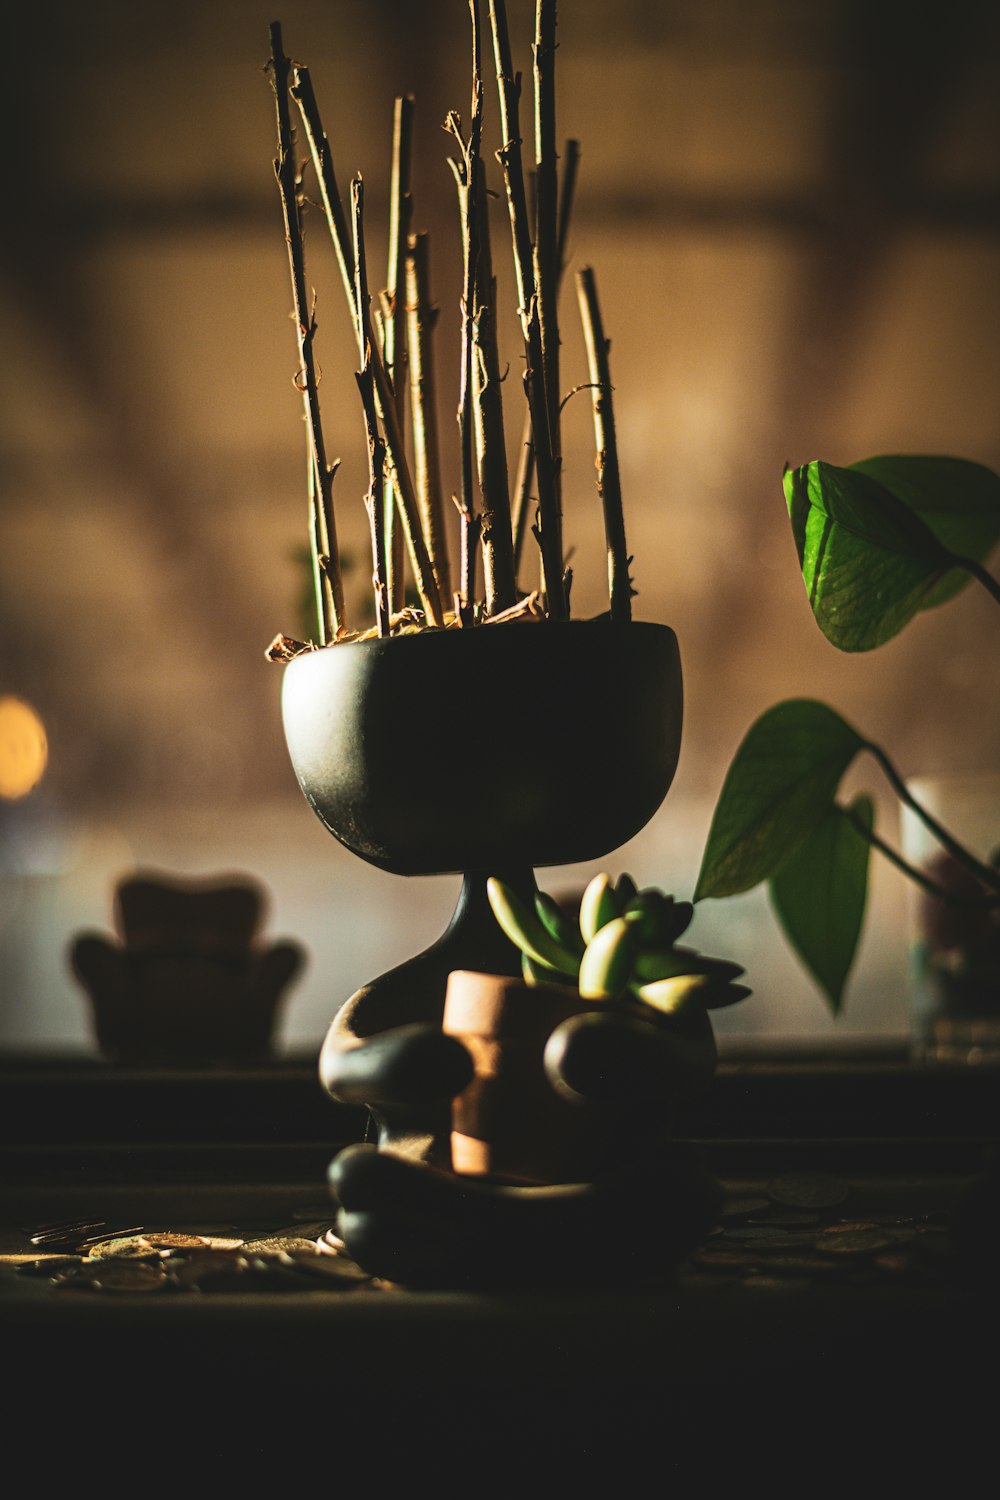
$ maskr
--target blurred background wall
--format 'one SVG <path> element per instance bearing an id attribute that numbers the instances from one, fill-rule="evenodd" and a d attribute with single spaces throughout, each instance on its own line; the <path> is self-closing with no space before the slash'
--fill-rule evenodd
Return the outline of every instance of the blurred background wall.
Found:
<path id="1" fill-rule="evenodd" d="M 8 20 L 2 306 L 0 693 L 30 701 L 47 729 L 49 767 L 33 794 L 0 803 L 0 1046 L 89 1045 L 87 1013 L 66 965 L 66 942 L 81 927 L 107 928 L 113 882 L 135 866 L 201 874 L 248 869 L 271 890 L 270 931 L 299 937 L 312 958 L 286 1009 L 285 1045 L 316 1044 L 337 1004 L 359 984 L 436 936 L 455 902 L 456 879 L 404 880 L 372 871 L 334 844 L 303 801 L 287 761 L 279 715 L 281 668 L 263 660 L 274 633 L 302 634 L 305 456 L 286 258 L 274 172 L 273 98 L 264 73 L 270 20 L 282 20 L 286 51 L 309 65 L 345 191 L 353 171 L 365 175 L 371 287 L 383 285 L 392 105 L 397 92 L 416 95 L 415 227 L 429 229 L 439 325 L 440 434 L 454 488 L 459 262 L 455 196 L 441 123 L 448 108 L 469 113 L 468 20 L 465 0 L 94 0 L 86 6 L 40 1 Z M 624 495 L 640 617 L 672 623 L 681 640 L 687 695 L 684 749 L 674 789 L 646 832 L 603 864 L 690 896 L 718 789 L 737 743 L 758 713 L 784 696 L 822 696 L 889 750 L 904 774 L 994 768 L 1000 760 L 994 606 L 974 587 L 873 656 L 841 657 L 818 633 L 802 591 L 781 493 L 781 467 L 819 457 L 843 463 L 879 452 L 948 452 L 1000 468 L 1000 11 L 982 0 L 565 0 L 560 10 L 559 133 L 583 143 L 569 267 L 595 266 L 612 353 Z M 876 861 L 867 926 L 844 1015 L 832 1018 L 779 939 L 763 893 L 701 907 L 692 934 L 699 947 L 744 961 L 755 997 L 720 1019 L 721 1035 L 832 1040 L 903 1034 L 907 1021 L 903 882 Z M 319 213 L 306 226 L 328 444 L 343 461 L 334 489 L 355 614 L 368 593 L 365 454 L 350 323 Z M 605 609 L 604 561 L 587 395 L 565 409 L 565 507 L 578 615 Z M 494 203 L 494 252 L 501 283 L 511 451 L 520 433 L 519 348 L 503 196 Z M 507 0 L 529 131 L 531 0 Z M 587 379 L 570 277 L 563 303 L 563 385 Z M 896 837 L 896 815 L 873 766 L 851 775 L 876 793 L 885 832 Z M 486 68 L 489 148 L 499 145 L 491 67 Z M 541 875 L 550 889 L 582 880 L 584 868 Z"/>

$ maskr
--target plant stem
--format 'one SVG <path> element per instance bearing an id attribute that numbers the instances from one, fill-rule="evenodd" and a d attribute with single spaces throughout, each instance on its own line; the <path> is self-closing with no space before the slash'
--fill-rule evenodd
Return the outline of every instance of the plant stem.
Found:
<path id="1" fill-rule="evenodd" d="M 493 277 L 483 163 L 479 160 L 471 164 L 474 175 L 470 208 L 478 223 L 478 250 L 473 305 L 472 334 L 474 410 L 482 510 L 481 537 L 485 594 L 485 611 L 487 618 L 514 606 L 516 599 L 508 478 L 499 360 L 496 331 L 496 281 Z"/>
<path id="2" fill-rule="evenodd" d="M 567 611 L 563 574 L 562 531 L 558 468 L 552 444 L 545 388 L 540 315 L 533 269 L 533 256 L 524 181 L 519 120 L 519 79 L 513 72 L 504 0 L 489 0 L 497 75 L 503 145 L 496 154 L 503 168 L 511 226 L 515 272 L 526 358 L 525 385 L 532 426 L 532 439 L 538 491 L 538 515 L 537 534 L 542 556 L 542 566 L 549 616 L 554 619 L 565 619 Z"/>
<path id="3" fill-rule="evenodd" d="M 519 574 L 522 565 L 524 544 L 529 527 L 529 497 L 534 471 L 531 418 L 530 411 L 526 412 L 519 453 L 519 460 L 512 502 L 512 524 L 514 536 L 515 575 Z M 578 140 L 570 139 L 565 144 L 563 159 L 564 167 L 559 209 L 559 224 L 557 248 L 557 295 L 561 288 L 566 260 L 566 245 L 580 158 L 580 148 Z"/>
<path id="4" fill-rule="evenodd" d="M 1000 906 L 1000 893 L 978 897 L 964 896 L 946 889 L 918 868 L 910 864 L 902 855 L 886 842 L 860 817 L 851 808 L 842 808 L 843 813 L 854 828 L 875 848 L 912 881 L 947 905 L 959 908 L 973 909 L 994 908 Z"/>
<path id="5" fill-rule="evenodd" d="M 560 404 L 558 302 L 558 193 L 555 88 L 556 22 L 556 0 L 537 0 L 533 63 L 535 119 L 535 174 L 536 190 L 533 270 L 538 308 L 543 374 L 551 447 L 557 485 L 561 484 Z"/>
<path id="6" fill-rule="evenodd" d="M 934 837 L 958 862 L 966 867 L 985 885 L 991 890 L 1000 891 L 1000 871 L 980 861 L 948 832 L 914 797 L 883 749 L 872 741 L 864 741 L 865 747 L 877 761 L 898 796 L 918 816 Z"/>
<path id="7" fill-rule="evenodd" d="M 323 644 L 346 627 L 346 615 L 332 496 L 334 467 L 328 466 L 320 413 L 317 378 L 313 348 L 316 330 L 315 309 L 307 310 L 304 249 L 297 193 L 297 178 L 288 103 L 290 64 L 283 52 L 280 22 L 270 25 L 271 56 L 270 75 L 276 102 L 278 145 L 274 168 L 280 192 L 290 271 L 301 378 L 295 381 L 302 393 L 315 479 L 311 508 L 310 533 L 315 568 L 321 568 L 329 586 L 329 594 L 323 589 L 323 608 L 319 609 L 318 630 Z"/>
<path id="8" fill-rule="evenodd" d="M 412 217 L 412 162 L 414 102 L 412 96 L 402 96 L 395 99 L 390 197 L 388 267 L 386 292 L 387 314 L 385 319 L 384 360 L 393 391 L 398 419 L 405 436 L 405 414 L 407 403 L 407 324 L 405 298 L 406 252 Z M 384 487 L 385 539 L 391 611 L 396 613 L 404 603 L 403 558 L 403 533 L 396 521 L 395 492 L 389 481 Z"/>
<path id="9" fill-rule="evenodd" d="M 333 617 L 331 584 L 327 568 L 329 560 L 323 548 L 319 507 L 317 501 L 316 468 L 310 440 L 307 446 L 308 532 L 319 643 L 322 647 L 330 642 L 330 623 Z"/>
<path id="10" fill-rule="evenodd" d="M 321 191 L 324 210 L 342 274 L 357 335 L 360 358 L 363 366 L 369 348 L 374 384 L 376 412 L 383 429 L 387 453 L 387 464 L 398 499 L 411 563 L 422 605 L 432 625 L 443 626 L 443 609 L 421 529 L 418 503 L 411 473 L 405 455 L 401 426 L 396 412 L 392 388 L 373 329 L 370 303 L 361 308 L 357 305 L 353 260 L 330 151 L 324 148 L 326 137 L 306 69 L 298 68 L 293 93 L 302 115 Z"/>
<path id="11" fill-rule="evenodd" d="M 982 585 L 996 602 L 1000 603 L 1000 583 L 979 563 L 974 559 L 952 554 L 950 559 L 954 565 L 966 571 Z"/>
<path id="12" fill-rule="evenodd" d="M 593 270 L 587 266 L 577 273 L 578 296 L 593 389 L 592 400 L 596 447 L 597 488 L 602 502 L 607 550 L 611 619 L 624 622 L 631 620 L 631 582 L 625 533 L 608 353 L 610 343 L 605 339 Z"/>
<path id="13" fill-rule="evenodd" d="M 375 405 L 375 395 L 370 344 L 363 351 L 362 366 L 356 377 L 364 411 L 368 439 L 369 487 L 365 502 L 370 521 L 373 561 L 373 576 L 378 632 L 380 637 L 389 636 L 391 629 L 391 604 L 388 577 L 388 553 L 384 528 L 386 515 L 382 502 L 383 477 L 385 461 L 385 445 L 379 431 Z M 367 307 L 369 299 L 366 271 L 363 219 L 363 182 L 359 175 L 352 181 L 352 219 L 355 274 L 355 302 L 359 309 Z"/>
<path id="14" fill-rule="evenodd" d="M 432 336 L 439 314 L 430 297 L 429 238 L 425 232 L 409 236 L 406 260 L 406 296 L 408 327 L 409 379 L 414 450 L 415 480 L 423 527 L 441 600 L 450 602 L 452 595 L 451 571 L 444 514 L 436 417 L 436 383 Z"/>

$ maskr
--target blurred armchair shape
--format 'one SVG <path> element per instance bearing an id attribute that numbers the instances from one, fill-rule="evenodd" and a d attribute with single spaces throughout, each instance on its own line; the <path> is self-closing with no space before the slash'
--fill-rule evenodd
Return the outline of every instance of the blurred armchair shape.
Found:
<path id="1" fill-rule="evenodd" d="M 288 988 L 304 965 L 305 951 L 293 941 L 263 942 L 260 937 L 267 905 L 266 891 L 256 880 L 241 874 L 198 879 L 142 871 L 121 880 L 114 891 L 114 937 L 83 931 L 71 943 L 69 957 L 73 972 L 90 999 L 98 1048 L 107 1061 L 150 1066 L 198 1066 L 260 1062 L 271 1056 L 276 1022 Z"/>

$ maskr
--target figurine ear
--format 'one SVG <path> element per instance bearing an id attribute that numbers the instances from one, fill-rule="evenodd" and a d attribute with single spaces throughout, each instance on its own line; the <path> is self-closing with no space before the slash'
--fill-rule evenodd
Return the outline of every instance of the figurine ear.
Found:
<path id="1" fill-rule="evenodd" d="M 69 948 L 69 961 L 73 974 L 90 994 L 104 994 L 119 987 L 124 976 L 125 968 L 122 949 L 98 933 L 83 933 L 74 939 Z"/>
<path id="2" fill-rule="evenodd" d="M 277 996 L 300 972 L 305 962 L 305 951 L 301 946 L 290 941 L 283 941 L 273 945 L 260 954 L 257 963 L 256 986 L 263 994 Z"/>

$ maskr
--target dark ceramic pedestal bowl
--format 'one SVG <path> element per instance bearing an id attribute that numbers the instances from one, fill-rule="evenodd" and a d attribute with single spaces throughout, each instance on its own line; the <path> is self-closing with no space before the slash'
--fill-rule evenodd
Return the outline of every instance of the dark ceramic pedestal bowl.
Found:
<path id="1" fill-rule="evenodd" d="M 465 878 L 456 911 L 447 932 L 425 952 L 368 984 L 339 1009 L 326 1040 L 319 1067 L 326 1087 L 337 1099 L 371 1108 L 382 1140 L 426 1154 L 430 1137 L 448 1138 L 450 1098 L 468 1083 L 469 1054 L 439 1033 L 448 974 L 458 968 L 517 975 L 521 957 L 499 929 L 486 900 L 485 879 L 495 873 L 531 897 L 534 867 L 598 859 L 639 832 L 664 799 L 677 765 L 682 725 L 682 681 L 676 637 L 668 626 L 646 623 L 615 624 L 603 618 L 593 621 L 498 625 L 345 644 L 298 656 L 284 668 L 283 715 L 288 748 L 302 791 L 326 827 L 354 854 L 400 876 L 460 872 Z"/>
<path id="2" fill-rule="evenodd" d="M 667 626 L 645 623 L 617 624 L 599 621 L 505 625 L 419 634 L 342 645 L 299 656 L 285 667 L 283 693 L 284 728 L 293 766 L 305 796 L 329 830 L 354 853 L 387 871 L 409 875 L 532 867 L 597 859 L 636 835 L 659 807 L 673 779 L 679 752 L 682 721 L 682 681 L 676 637 Z"/>

